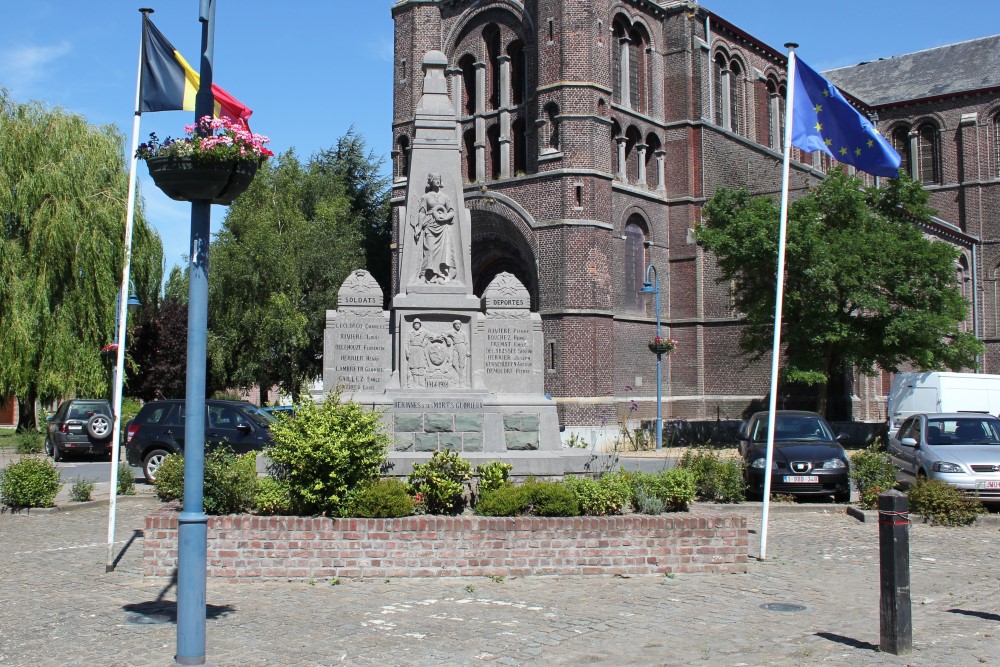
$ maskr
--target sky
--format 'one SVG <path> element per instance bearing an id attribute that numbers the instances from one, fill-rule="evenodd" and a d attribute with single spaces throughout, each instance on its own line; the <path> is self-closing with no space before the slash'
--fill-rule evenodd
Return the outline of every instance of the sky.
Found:
<path id="1" fill-rule="evenodd" d="M 352 127 L 378 155 L 386 157 L 385 173 L 391 144 L 393 29 L 389 0 L 217 0 L 214 55 L 215 83 L 252 108 L 251 129 L 271 138 L 271 147 L 277 154 L 293 148 L 303 160 L 331 146 Z M 131 144 L 141 26 L 140 7 L 154 7 L 153 22 L 195 68 L 200 56 L 199 0 L 0 0 L 0 83 L 18 103 L 34 100 L 85 116 L 94 125 L 116 124 L 127 146 Z M 786 41 L 799 43 L 798 56 L 817 70 L 825 70 L 1000 33 L 1000 3 L 996 0 L 914 0 L 883 2 L 864 0 L 706 0 L 701 4 L 780 51 Z M 187 254 L 190 231 L 190 205 L 168 199 L 153 186 L 141 162 L 137 169 L 146 215 L 163 239 L 167 271 Z M 183 127 L 193 121 L 193 112 L 143 113 L 140 122 L 140 141 L 155 131 L 160 138 L 183 135 Z M 213 206 L 212 230 L 219 231 L 226 209 Z"/>

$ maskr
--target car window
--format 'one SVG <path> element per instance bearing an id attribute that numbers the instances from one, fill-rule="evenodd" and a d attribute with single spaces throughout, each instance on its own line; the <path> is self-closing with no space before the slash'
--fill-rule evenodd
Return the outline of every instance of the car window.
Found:
<path id="1" fill-rule="evenodd" d="M 70 407 L 67 419 L 76 420 L 87 420 L 94 414 L 102 414 L 109 415 L 110 411 L 103 403 L 94 402 L 88 403 L 75 403 Z"/>
<path id="2" fill-rule="evenodd" d="M 210 427 L 224 429 L 235 429 L 240 420 L 236 412 L 232 407 L 224 405 L 208 405 L 208 417 Z"/>
<path id="3" fill-rule="evenodd" d="M 927 428 L 928 444 L 948 445 L 987 444 L 995 445 L 1000 444 L 1000 421 L 990 418 L 968 417 L 956 417 L 952 418 L 939 418 L 929 419 Z"/>
<path id="4" fill-rule="evenodd" d="M 136 420 L 143 424 L 162 424 L 175 423 L 168 419 L 172 410 L 175 406 L 171 403 L 145 407 L 140 419 Z"/>
<path id="5" fill-rule="evenodd" d="M 898 432 L 897 437 L 900 440 L 907 437 L 914 438 L 918 436 L 914 433 L 918 420 L 913 419 L 908 419 L 903 423 Z"/>
<path id="6" fill-rule="evenodd" d="M 240 412 L 245 415 L 251 420 L 261 426 L 266 428 L 276 421 L 274 416 L 262 410 L 256 406 L 247 404 L 240 406 Z"/>
<path id="7" fill-rule="evenodd" d="M 835 440 L 832 431 L 825 420 L 817 415 L 787 415 L 777 414 L 775 424 L 775 442 L 788 441 L 816 440 L 828 441 Z M 752 426 L 751 439 L 755 442 L 764 442 L 767 438 L 767 422 L 766 418 L 760 418 Z"/>

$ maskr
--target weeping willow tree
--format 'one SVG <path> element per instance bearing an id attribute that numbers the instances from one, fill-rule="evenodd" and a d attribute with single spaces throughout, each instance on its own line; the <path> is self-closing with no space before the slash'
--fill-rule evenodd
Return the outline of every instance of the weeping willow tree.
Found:
<path id="1" fill-rule="evenodd" d="M 70 396 L 93 397 L 109 394 L 110 373 L 99 355 L 101 347 L 114 341 L 115 306 L 124 260 L 124 231 L 128 183 L 123 136 L 113 127 L 92 127 L 83 117 L 36 104 L 16 104 L 5 91 L 0 91 L 0 219 L 3 225 L 0 241 L 0 397 L 18 397 L 20 430 L 36 427 L 34 403 Z M 139 210 L 135 216 L 132 269 L 134 286 L 144 306 L 154 306 L 162 274 L 162 244 Z"/>

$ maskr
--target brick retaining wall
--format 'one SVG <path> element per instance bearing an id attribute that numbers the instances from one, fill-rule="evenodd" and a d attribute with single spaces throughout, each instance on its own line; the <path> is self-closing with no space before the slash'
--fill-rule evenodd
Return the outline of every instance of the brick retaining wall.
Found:
<path id="1" fill-rule="evenodd" d="M 335 519 L 315 517 L 213 516 L 208 521 L 207 577 L 237 581 L 304 579 L 511 575 L 650 574 L 689 572 L 746 573 L 748 560 L 748 534 L 745 516 L 679 514 L 654 516 L 641 515 L 559 518 L 519 517 L 510 518 L 417 516 L 393 519 Z M 146 518 L 144 572 L 147 577 L 173 577 L 177 563 L 177 507 L 165 507 Z"/>

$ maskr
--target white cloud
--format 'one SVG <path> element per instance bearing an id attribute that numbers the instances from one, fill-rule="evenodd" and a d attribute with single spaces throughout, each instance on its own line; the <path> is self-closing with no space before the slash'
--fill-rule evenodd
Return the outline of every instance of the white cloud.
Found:
<path id="1" fill-rule="evenodd" d="M 28 46 L 6 49 L 0 52 L 0 80 L 8 87 L 14 89 L 24 87 L 29 88 L 47 79 L 50 64 L 72 51 L 71 42 L 63 41 L 57 44 L 45 46 Z"/>

